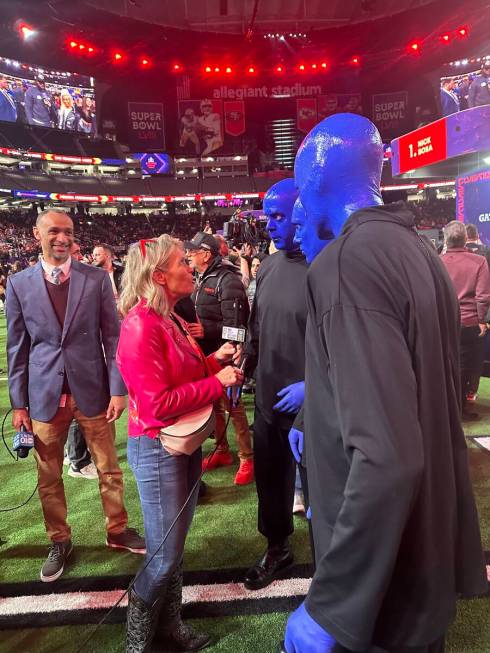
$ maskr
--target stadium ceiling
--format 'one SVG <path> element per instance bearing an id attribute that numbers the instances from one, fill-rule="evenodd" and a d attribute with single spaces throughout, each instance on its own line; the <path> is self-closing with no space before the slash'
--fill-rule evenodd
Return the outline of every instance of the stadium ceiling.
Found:
<path id="1" fill-rule="evenodd" d="M 276 33 L 303 32 L 355 24 L 395 15 L 408 10 L 413 10 L 435 2 L 433 0 L 237 0 L 138 0 L 86 0 L 86 4 L 119 16 L 161 26 L 204 32 L 202 31 L 245 35 L 251 29 L 259 34 Z"/>

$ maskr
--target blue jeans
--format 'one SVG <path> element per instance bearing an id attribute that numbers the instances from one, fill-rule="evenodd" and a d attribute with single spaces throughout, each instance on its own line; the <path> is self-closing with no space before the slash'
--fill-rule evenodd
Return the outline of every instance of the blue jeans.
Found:
<path id="1" fill-rule="evenodd" d="M 165 535 L 184 503 L 201 472 L 202 457 L 200 448 L 190 456 L 184 455 L 176 456 L 170 455 L 162 445 L 158 438 L 152 439 L 144 435 L 139 437 L 129 437 L 127 453 L 128 463 L 136 479 L 143 514 L 147 554 L 143 565 L 136 577 L 134 588 L 140 598 L 149 606 L 164 592 L 168 579 L 182 560 L 186 538 L 194 513 L 198 496 L 198 487 L 172 530 L 164 545 L 160 548 L 149 565 L 145 568 L 148 561 L 160 546 Z"/>

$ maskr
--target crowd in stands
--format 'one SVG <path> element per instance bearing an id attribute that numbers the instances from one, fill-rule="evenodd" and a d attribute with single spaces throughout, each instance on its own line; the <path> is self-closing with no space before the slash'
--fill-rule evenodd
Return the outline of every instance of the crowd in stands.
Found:
<path id="1" fill-rule="evenodd" d="M 76 236 L 84 254 L 89 254 L 97 243 L 110 243 L 118 257 L 122 257 L 126 252 L 129 244 L 143 238 L 168 233 L 182 240 L 188 240 L 208 223 L 214 233 L 222 229 L 225 217 L 219 213 L 209 214 L 203 217 L 199 212 L 184 214 L 166 214 L 156 213 L 149 216 L 143 213 L 133 213 L 129 215 L 115 215 L 94 213 L 74 215 Z M 35 214 L 19 211 L 2 212 L 0 219 L 0 263 L 5 273 L 9 273 L 15 265 L 15 271 L 27 266 L 31 257 L 37 257 L 39 247 L 33 236 L 32 229 L 36 218 Z M 441 228 L 454 218 L 454 198 L 448 199 L 434 199 L 422 202 L 409 202 L 408 206 L 415 214 L 417 226 L 422 229 Z"/>

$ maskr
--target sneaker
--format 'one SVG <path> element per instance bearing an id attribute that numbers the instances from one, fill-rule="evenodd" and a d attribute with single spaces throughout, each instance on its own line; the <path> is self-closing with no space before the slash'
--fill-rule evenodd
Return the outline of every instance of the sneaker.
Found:
<path id="1" fill-rule="evenodd" d="M 61 542 L 53 542 L 51 546 L 46 560 L 40 572 L 40 578 L 42 582 L 52 582 L 59 578 L 63 572 L 66 561 L 73 551 L 73 546 L 71 540 Z"/>
<path id="2" fill-rule="evenodd" d="M 77 478 L 77 477 L 84 478 L 88 480 L 93 480 L 98 479 L 98 473 L 94 463 L 90 463 L 78 471 L 71 466 L 69 467 L 68 474 L 69 476 Z"/>
<path id="3" fill-rule="evenodd" d="M 69 466 L 70 464 L 70 460 L 68 456 L 69 455 L 65 455 L 64 459 L 63 460 L 63 465 L 65 466 Z"/>
<path id="4" fill-rule="evenodd" d="M 202 464 L 202 470 L 209 471 L 216 468 L 220 466 L 227 466 L 233 464 L 233 458 L 232 454 L 228 451 L 222 452 L 216 451 L 212 457 L 210 455 L 203 459 Z"/>
<path id="5" fill-rule="evenodd" d="M 303 492 L 300 490 L 295 490 L 293 508 L 293 514 L 298 514 L 305 513 L 305 509 Z"/>
<path id="6" fill-rule="evenodd" d="M 466 398 L 467 402 L 474 403 L 476 402 L 478 395 L 478 393 L 474 392 L 469 392 L 466 396 Z"/>
<path id="7" fill-rule="evenodd" d="M 253 459 L 249 459 L 240 461 L 240 465 L 235 477 L 234 482 L 235 485 L 246 485 L 252 483 L 254 480 L 254 463 Z"/>
<path id="8" fill-rule="evenodd" d="M 144 538 L 142 538 L 134 528 L 127 528 L 119 534 L 107 534 L 106 545 L 111 548 L 128 550 L 133 553 L 144 555 L 146 554 L 146 544 Z"/>

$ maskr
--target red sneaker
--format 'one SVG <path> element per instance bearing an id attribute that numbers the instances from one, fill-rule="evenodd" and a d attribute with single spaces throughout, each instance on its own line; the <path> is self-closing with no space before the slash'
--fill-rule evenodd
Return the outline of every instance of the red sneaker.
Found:
<path id="1" fill-rule="evenodd" d="M 220 466 L 227 466 L 233 464 L 233 456 L 229 451 L 223 452 L 216 451 L 212 457 L 210 455 L 203 459 L 202 464 L 202 469 L 208 471 L 216 468 Z"/>
<path id="2" fill-rule="evenodd" d="M 240 462 L 240 466 L 238 470 L 234 480 L 234 484 L 239 485 L 246 485 L 252 483 L 254 480 L 254 463 L 253 459 L 248 459 Z"/>

